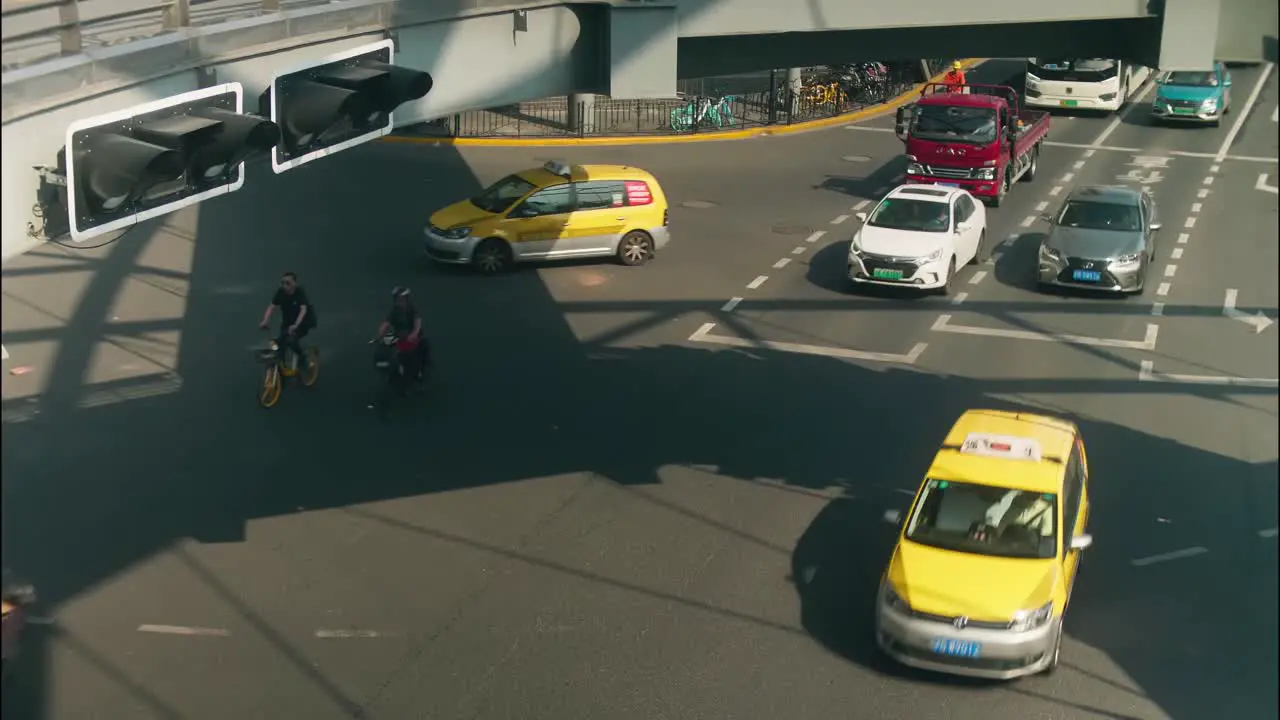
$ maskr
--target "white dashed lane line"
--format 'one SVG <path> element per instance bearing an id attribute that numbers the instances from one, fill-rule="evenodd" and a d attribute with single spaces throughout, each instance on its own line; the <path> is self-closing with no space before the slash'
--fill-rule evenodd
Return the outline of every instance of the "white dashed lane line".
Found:
<path id="1" fill-rule="evenodd" d="M 1157 302 L 1152 304 L 1151 311 L 1151 316 L 1163 316 L 1165 304 L 1161 302 Z"/>
<path id="2" fill-rule="evenodd" d="M 950 301 L 952 305 L 959 305 L 963 303 L 969 294 L 961 292 L 954 296 Z"/>
<path id="3" fill-rule="evenodd" d="M 1036 207 L 1036 212 L 1043 212 L 1047 209 L 1049 205 L 1049 201 L 1043 201 L 1038 203 Z"/>
<path id="4" fill-rule="evenodd" d="M 1021 227 L 1025 228 L 1029 228 L 1036 222 L 1037 218 L 1036 216 L 1027 216 L 1020 223 Z"/>
<path id="5" fill-rule="evenodd" d="M 788 258 L 783 258 L 773 263 L 773 268 L 777 269 L 781 269 L 786 267 L 792 261 Z"/>
<path id="6" fill-rule="evenodd" d="M 1157 296 L 1166 296 L 1168 293 L 1171 286 L 1170 283 L 1161 283 L 1157 289 Z"/>
<path id="7" fill-rule="evenodd" d="M 803 246 L 798 246 L 792 250 L 792 255 L 798 255 L 802 254 L 807 251 L 807 247 Z"/>
<path id="8" fill-rule="evenodd" d="M 1213 184 L 1215 178 L 1212 175 L 1204 177 L 1203 184 L 1208 185 Z"/>
<path id="9" fill-rule="evenodd" d="M 731 312 L 742 302 L 743 298 L 739 297 L 733 297 L 721 307 L 721 312 Z"/>
<path id="10" fill-rule="evenodd" d="M 758 276 L 747 285 L 748 289 L 757 289 L 760 287 L 768 280 L 768 276 L 762 275 Z"/>
<path id="11" fill-rule="evenodd" d="M 1165 278 L 1171 278 L 1175 276 L 1177 271 L 1177 265 L 1171 265 L 1166 266 L 1163 273 Z"/>
<path id="12" fill-rule="evenodd" d="M 1085 160 L 1081 160 L 1073 163 L 1073 170 L 1079 171 L 1083 168 L 1085 164 Z"/>
<path id="13" fill-rule="evenodd" d="M 1016 234 L 1012 234 L 1005 238 L 1002 244 L 1005 246 L 1010 247 L 1014 245 L 1017 240 L 1019 236 Z"/>
<path id="14" fill-rule="evenodd" d="M 855 211 L 860 211 L 867 207 L 871 201 L 867 199 L 863 199 L 851 208 Z"/>
<path id="15" fill-rule="evenodd" d="M 1069 172 L 1062 175 L 1061 182 L 1065 184 L 1072 182 L 1076 174 Z"/>
<path id="16" fill-rule="evenodd" d="M 1172 250 L 1171 259 L 1176 260 L 1181 259 L 1184 251 L 1182 248 L 1176 248 Z"/>
<path id="17" fill-rule="evenodd" d="M 1061 186 L 1055 186 L 1049 191 L 1049 195 L 1055 197 L 1061 193 L 1064 187 Z"/>
<path id="18" fill-rule="evenodd" d="M 1202 188 L 1197 191 L 1197 198 L 1203 199 L 1208 196 L 1210 191 L 1206 188 Z"/>
<path id="19" fill-rule="evenodd" d="M 1196 218 L 1192 217 L 1188 217 L 1183 226 L 1189 229 L 1195 227 Z"/>
<path id="20" fill-rule="evenodd" d="M 842 223 L 849 219 L 849 215 L 842 214 L 833 219 L 829 224 L 837 225 Z"/>
<path id="21" fill-rule="evenodd" d="M 826 234 L 826 231 L 820 231 L 813 232 L 805 241 L 807 243 L 813 243 L 815 242 Z"/>
<path id="22" fill-rule="evenodd" d="M 1202 203 L 1197 202 L 1192 204 L 1191 209 L 1191 213 L 1199 213 L 1202 208 Z"/>
<path id="23" fill-rule="evenodd" d="M 1186 244 L 1191 236 L 1187 233 L 1180 233 L 1177 239 L 1177 244 Z"/>
<path id="24" fill-rule="evenodd" d="M 969 284 L 976 285 L 980 283 L 987 275 L 987 271 L 976 271 L 969 281 Z"/>

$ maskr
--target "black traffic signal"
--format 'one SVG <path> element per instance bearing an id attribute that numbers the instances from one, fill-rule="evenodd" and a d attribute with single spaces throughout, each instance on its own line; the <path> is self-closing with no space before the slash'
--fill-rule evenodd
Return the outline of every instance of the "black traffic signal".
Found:
<path id="1" fill-rule="evenodd" d="M 393 66 L 394 43 L 389 39 L 321 59 L 316 65 L 277 75 L 261 100 L 260 112 L 270 117 L 281 128 L 281 142 L 272 152 L 273 171 L 279 173 L 331 153 L 346 149 L 392 132 L 392 111 L 405 102 L 424 97 L 433 87 L 429 73 Z"/>
<path id="2" fill-rule="evenodd" d="M 132 225 L 136 222 L 166 214 L 209 198 L 237 190 L 244 184 L 244 161 L 253 154 L 267 151 L 279 141 L 279 130 L 272 121 L 243 113 L 243 89 L 239 83 L 231 83 L 166 98 L 107 115 L 77 121 L 68 128 L 65 147 L 58 154 L 58 170 L 66 179 L 65 201 L 72 238 L 81 240 Z"/>

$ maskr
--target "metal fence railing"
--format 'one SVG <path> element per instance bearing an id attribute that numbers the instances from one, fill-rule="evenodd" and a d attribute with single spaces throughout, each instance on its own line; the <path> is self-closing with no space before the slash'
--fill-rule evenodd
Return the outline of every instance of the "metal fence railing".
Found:
<path id="1" fill-rule="evenodd" d="M 810 82 L 796 91 L 785 84 L 785 71 L 755 75 L 681 81 L 681 97 L 668 100 L 621 100 L 603 97 L 577 102 L 561 97 L 462 112 L 403 130 L 413 134 L 436 137 L 483 138 L 563 138 L 568 137 L 689 134 L 745 129 L 758 126 L 783 125 L 840 115 L 882 103 L 906 91 L 925 78 L 920 61 L 891 64 L 884 79 L 848 88 L 835 81 L 822 82 L 823 69 L 813 69 Z"/>

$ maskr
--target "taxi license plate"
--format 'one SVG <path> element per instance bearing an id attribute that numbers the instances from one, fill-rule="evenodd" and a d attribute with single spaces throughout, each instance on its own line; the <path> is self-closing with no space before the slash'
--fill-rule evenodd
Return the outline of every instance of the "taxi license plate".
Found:
<path id="1" fill-rule="evenodd" d="M 1185 108 L 1177 107 L 1172 109 L 1173 114 L 1185 115 L 1194 115 L 1197 111 L 1193 108 Z"/>
<path id="2" fill-rule="evenodd" d="M 1079 101 L 1073 100 L 1060 100 L 1060 106 L 1065 107 L 1077 107 Z"/>
<path id="3" fill-rule="evenodd" d="M 872 270 L 872 276 L 877 279 L 896 280 L 901 280 L 903 277 L 903 272 L 899 270 L 894 270 L 877 268 Z"/>
<path id="4" fill-rule="evenodd" d="M 932 642 L 933 653 L 955 657 L 976 658 L 981 656 L 982 644 L 977 642 L 943 638 L 935 638 Z"/>
<path id="5" fill-rule="evenodd" d="M 1101 278 L 1101 274 L 1099 271 L 1081 270 L 1074 270 L 1072 274 L 1072 278 L 1077 281 L 1094 282 L 1099 282 Z"/>

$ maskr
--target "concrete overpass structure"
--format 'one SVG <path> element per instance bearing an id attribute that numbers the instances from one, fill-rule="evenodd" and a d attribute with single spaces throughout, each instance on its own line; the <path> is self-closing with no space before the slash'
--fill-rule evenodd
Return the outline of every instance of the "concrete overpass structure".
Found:
<path id="1" fill-rule="evenodd" d="M 1276 5 L 1259 0 L 1079 0 L 1075 2 L 979 0 L 918 10 L 899 4 L 829 0 L 600 0 L 574 3 L 491 0 L 171 0 L 161 5 L 145 0 L 16 0 L 4 6 L 3 141 L 3 255 L 6 259 L 40 241 L 28 231 L 38 180 L 32 166 L 52 164 L 70 122 L 218 83 L 238 81 L 252 94 L 267 88 L 275 71 L 389 36 L 397 40 L 397 64 L 431 72 L 436 82 L 430 95 L 397 111 L 397 123 L 410 123 L 471 109 L 571 93 L 600 93 L 622 98 L 672 97 L 676 79 L 800 65 L 921 57 L 1095 56 L 1125 58 L 1165 68 L 1206 66 L 1213 56 L 1256 62 L 1275 55 Z"/>

